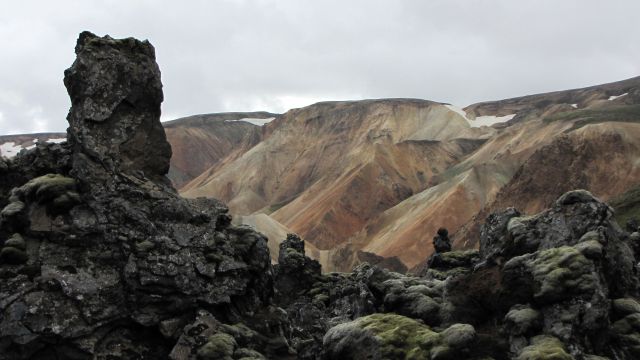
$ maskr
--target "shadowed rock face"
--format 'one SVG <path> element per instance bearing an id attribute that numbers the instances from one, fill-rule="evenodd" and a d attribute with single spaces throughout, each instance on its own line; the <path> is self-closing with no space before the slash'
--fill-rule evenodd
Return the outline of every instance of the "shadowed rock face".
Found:
<path id="1" fill-rule="evenodd" d="M 82 153 L 103 164 L 108 171 L 117 170 L 128 173 L 142 170 L 148 177 L 163 176 L 168 172 L 171 149 L 159 120 L 161 103 L 163 99 L 160 71 L 155 61 L 155 51 L 152 45 L 146 41 L 142 42 L 131 38 L 119 40 L 113 39 L 107 36 L 102 38 L 88 32 L 82 32 L 79 37 L 75 50 L 77 57 L 72 66 L 65 71 L 64 82 L 72 102 L 72 107 L 67 118 L 69 122 L 68 136 L 70 144 Z"/>
<path id="2" fill-rule="evenodd" d="M 261 351 L 270 356 L 290 352 L 282 333 L 286 315 L 269 306 L 272 289 L 272 274 L 266 238 L 248 228 L 231 226 L 227 208 L 214 199 L 185 200 L 179 197 L 164 176 L 168 168 L 171 151 L 159 121 L 159 107 L 162 100 L 161 84 L 152 45 L 133 39 L 115 40 L 108 37 L 100 38 L 85 32 L 80 35 L 76 49 L 77 59 L 66 73 L 65 82 L 72 99 L 68 144 L 41 144 L 12 160 L 1 160 L 2 208 L 0 220 L 0 359 L 35 359 L 152 358 L 195 359 L 199 348 L 208 341 L 208 334 L 217 332 L 220 323 L 253 323 L 241 320 L 247 313 L 256 319 L 256 327 L 265 338 L 252 341 L 253 347 L 269 338 L 279 343 Z"/>

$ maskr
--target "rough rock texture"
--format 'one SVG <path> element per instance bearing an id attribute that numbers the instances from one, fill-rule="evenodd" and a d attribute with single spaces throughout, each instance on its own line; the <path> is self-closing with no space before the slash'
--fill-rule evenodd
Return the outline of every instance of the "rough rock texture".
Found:
<path id="1" fill-rule="evenodd" d="M 434 334 L 443 334 L 455 324 L 467 324 L 475 329 L 475 342 L 470 346 L 468 355 L 441 355 L 445 358 L 542 359 L 635 359 L 640 355 L 638 294 L 637 257 L 629 243 L 634 238 L 623 231 L 612 219 L 612 209 L 584 190 L 567 192 L 557 200 L 552 208 L 534 216 L 522 216 L 515 208 L 490 215 L 482 230 L 480 251 L 452 251 L 422 268 L 419 279 L 374 269 L 375 276 L 361 277 L 376 299 L 376 312 L 391 312 L 422 321 Z M 330 358 L 361 359 L 358 349 L 363 347 L 380 349 L 376 353 L 393 351 L 387 358 L 442 358 L 433 354 L 438 342 L 424 340 L 415 348 L 412 338 L 402 334 L 403 325 L 385 326 L 390 320 L 378 317 L 358 319 L 330 329 L 324 339 L 325 357 Z M 415 330 L 410 333 L 419 334 L 427 330 Z"/>
<path id="2" fill-rule="evenodd" d="M 104 166 L 108 171 L 117 170 L 128 173 L 142 171 L 149 177 L 162 176 L 168 172 L 171 149 L 159 120 L 161 103 L 163 99 L 160 71 L 155 61 L 155 50 L 149 42 L 132 39 L 115 40 L 109 37 L 98 37 L 88 32 L 82 32 L 79 37 L 75 50 L 77 58 L 71 67 L 65 71 L 65 82 L 72 104 L 68 117 L 69 124 L 68 137 L 70 145 L 79 148 L 79 152 Z"/>
<path id="3" fill-rule="evenodd" d="M 189 331 L 204 310 L 215 320 L 232 324 L 242 322 L 246 314 L 263 319 L 255 325 L 263 335 L 278 339 L 282 337 L 286 314 L 269 310 L 268 303 L 273 290 L 270 260 L 265 238 L 251 229 L 231 226 L 226 207 L 214 200 L 180 198 L 163 177 L 169 166 L 170 149 L 159 122 L 159 108 L 162 96 L 159 74 L 151 44 L 131 39 L 115 40 L 108 37 L 100 38 L 85 32 L 79 37 L 75 64 L 66 72 L 65 83 L 72 98 L 68 144 L 43 144 L 12 161 L 3 161 L 1 230 L 0 299 L 0 359 L 166 358 L 170 352 L 173 359 L 194 359 L 212 346 L 202 351 L 199 339 L 189 346 L 184 345 L 184 331 L 191 337 L 218 330 L 207 323 Z M 285 340 L 280 347 L 270 345 L 256 351 L 290 352 Z"/>
<path id="4" fill-rule="evenodd" d="M 415 275 L 404 275 L 364 263 L 349 273 L 322 273 L 319 263 L 305 256 L 304 242 L 292 233 L 280 244 L 279 265 L 272 267 L 266 237 L 245 226 L 232 226 L 227 208 L 217 200 L 180 198 L 163 175 L 169 161 L 166 152 L 143 151 L 149 140 L 157 150 L 168 147 L 163 137 L 149 134 L 159 123 L 157 110 L 159 79 L 150 45 L 133 39 L 116 40 L 83 33 L 79 38 L 78 59 L 65 81 L 74 100 L 70 115 L 69 144 L 41 144 L 11 160 L 0 160 L 0 359 L 246 359 L 495 359 L 605 359 L 628 360 L 640 358 L 640 312 L 638 272 L 639 234 L 626 232 L 614 222 L 612 209 L 584 189 L 566 192 L 548 210 L 528 216 L 512 208 L 489 215 L 480 234 L 480 250 L 444 252 L 428 261 Z M 131 94 L 115 102 L 116 94 Z"/>

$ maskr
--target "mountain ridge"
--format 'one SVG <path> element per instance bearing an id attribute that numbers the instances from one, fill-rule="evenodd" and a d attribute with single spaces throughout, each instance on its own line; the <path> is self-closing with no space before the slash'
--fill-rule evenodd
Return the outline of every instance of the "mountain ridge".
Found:
<path id="1" fill-rule="evenodd" d="M 640 76 L 622 81 L 576 89 L 523 96 L 502 100 L 476 103 L 465 107 L 462 114 L 447 108 L 448 104 L 417 99 L 379 99 L 323 102 L 290 111 L 268 125 L 265 140 L 251 149 L 253 158 L 262 156 L 265 162 L 273 154 L 296 149 L 296 154 L 304 153 L 305 147 L 300 145 L 300 139 L 305 138 L 309 146 L 317 149 L 318 162 L 307 159 L 305 165 L 296 163 L 295 157 L 278 161 L 291 171 L 308 171 L 306 175 L 294 179 L 282 169 L 278 179 L 265 182 L 264 178 L 273 175 L 254 172 L 258 162 L 254 160 L 250 171 L 240 169 L 244 157 L 237 158 L 228 166 L 205 173 L 181 191 L 186 196 L 208 195 L 220 198 L 229 203 L 233 213 L 241 214 L 264 213 L 299 234 L 306 240 L 331 253 L 344 266 L 335 269 L 346 270 L 357 263 L 356 253 L 361 250 L 387 257 L 400 256 L 411 268 L 431 253 L 429 239 L 417 239 L 419 233 L 432 233 L 440 226 L 450 227 L 453 232 L 467 225 L 475 217 L 485 208 L 537 150 L 549 144 L 556 135 L 574 131 L 576 126 L 588 125 L 592 120 L 580 118 L 549 121 L 549 118 L 597 111 L 605 115 L 604 123 L 616 124 L 605 117 L 615 112 L 614 106 L 625 107 L 638 103 Z M 401 108 L 406 105 L 427 108 L 440 113 L 433 118 L 444 127 L 427 131 L 416 128 L 403 136 L 401 128 L 385 125 L 371 128 L 363 127 L 354 130 L 355 124 L 380 124 L 378 115 L 372 109 L 377 106 L 388 107 L 387 115 L 392 123 L 407 124 L 426 117 L 403 114 Z M 401 221 L 415 224 L 415 231 L 406 233 L 402 241 L 396 236 L 386 240 L 386 235 L 365 235 L 388 221 Z M 404 216 L 415 212 L 416 205 L 401 205 L 408 198 L 439 184 L 452 183 L 437 190 L 444 192 L 429 199 L 422 214 L 412 220 Z M 332 164 L 345 164 L 339 169 L 333 168 L 332 181 L 319 179 L 308 169 L 330 173 L 319 158 L 332 155 Z M 504 117 L 515 113 L 512 119 L 486 127 L 471 127 L 475 118 L 482 116 Z M 253 173 L 262 185 L 243 185 L 235 180 L 235 172 L 244 174 Z M 282 187 L 296 190 L 271 198 L 269 192 Z M 455 142 L 473 144 L 465 151 L 451 151 Z M 458 240 L 462 234 L 453 235 L 459 245 L 474 246 L 475 240 Z M 442 149 L 441 155 L 425 155 L 428 147 Z M 351 134 L 349 139 L 336 140 L 335 131 Z M 454 186 L 456 174 L 466 174 L 464 181 Z M 457 160 L 445 166 L 441 160 L 453 155 Z M 461 202 L 470 206 L 463 214 L 456 209 Z M 390 173 L 392 179 L 386 187 L 379 184 Z M 396 206 L 400 206 L 392 217 L 382 215 Z M 625 168 L 634 167 L 631 157 L 622 164 Z M 367 203 L 362 197 L 388 200 Z M 353 165 L 346 161 L 355 154 L 360 154 Z M 333 154 L 328 154 L 326 146 L 340 148 Z M 352 261 L 343 261 L 346 253 L 351 253 Z M 388 197 L 395 185 L 397 196 Z M 330 270 L 333 265 L 330 259 L 324 266 Z M 365 134 L 371 145 L 360 141 Z M 407 167 L 406 159 L 411 159 L 414 165 Z M 625 138 L 630 145 L 636 140 Z M 284 185 L 275 185 L 287 178 Z M 422 152 L 423 156 L 416 156 L 415 151 Z M 458 221 L 450 221 L 456 214 Z M 238 199 L 233 193 L 243 194 Z M 400 225 L 389 225 L 392 230 Z"/>
<path id="2" fill-rule="evenodd" d="M 456 111 L 446 103 L 412 98 L 392 98 L 320 102 L 280 114 L 265 112 L 236 112 L 195 115 L 162 123 L 174 150 L 169 176 L 185 196 L 213 196 L 229 203 L 233 212 L 242 216 L 263 214 L 290 231 L 299 233 L 311 244 L 320 248 L 314 254 L 323 253 L 323 267 L 334 270 L 333 258 L 343 266 L 334 269 L 347 270 L 358 263 L 357 252 L 363 251 L 386 257 L 400 257 L 412 268 L 431 253 L 429 239 L 418 238 L 418 233 L 430 233 L 442 225 L 451 228 L 456 246 L 473 247 L 477 242 L 477 230 L 486 215 L 502 206 L 523 206 L 526 190 L 514 190 L 509 198 L 506 187 L 524 186 L 512 181 L 536 152 L 551 144 L 553 138 L 562 133 L 569 134 L 582 127 L 600 122 L 610 124 L 600 128 L 603 135 L 611 131 L 635 131 L 635 126 L 610 125 L 625 121 L 638 121 L 633 107 L 640 102 L 640 77 L 581 88 L 475 103 Z M 484 127 L 472 127 L 477 117 L 499 117 L 515 114 L 512 119 Z M 385 227 L 395 235 L 400 222 L 414 224 L 403 229 L 416 228 L 401 238 L 381 233 Z M 261 127 L 240 121 L 242 117 L 275 118 Z M 550 202 L 553 196 L 544 201 L 528 201 L 525 210 L 538 211 Z M 592 189 L 606 200 L 625 191 L 618 185 L 614 192 Z M 621 183 L 629 187 L 638 180 L 636 170 L 630 170 L 634 174 Z M 425 195 L 426 203 L 422 205 L 419 196 L 412 203 L 409 199 L 429 189 L 432 195 Z M 629 158 L 620 165 L 629 170 L 634 160 Z M 253 173 L 253 182 L 236 178 Z M 625 137 L 625 146 L 635 146 L 634 140 Z M 458 202 L 466 203 L 464 211 L 455 210 Z M 433 119 L 441 125 L 429 127 L 427 119 Z M 244 157 L 253 157 L 245 165 L 238 167 Z M 592 182 L 572 182 L 575 188 Z M 614 141 L 598 150 L 605 153 Z M 594 141 L 599 135 L 595 134 L 583 141 Z M 629 110 L 631 118 L 616 109 Z M 289 153 L 285 158 L 278 158 L 277 153 Z M 421 214 L 416 214 L 416 208 L 424 208 Z M 411 114 L 410 108 L 423 109 Z"/>

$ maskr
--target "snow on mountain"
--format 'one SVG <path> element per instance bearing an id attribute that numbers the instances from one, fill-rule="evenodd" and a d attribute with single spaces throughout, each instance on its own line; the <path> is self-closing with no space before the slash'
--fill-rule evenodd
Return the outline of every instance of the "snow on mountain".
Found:
<path id="1" fill-rule="evenodd" d="M 241 121 L 250 123 L 258 126 L 262 126 L 274 120 L 275 118 L 276 117 L 272 117 L 270 118 L 243 118 L 235 120 L 224 120 L 227 122 L 232 122 Z"/>
<path id="2" fill-rule="evenodd" d="M 501 116 L 479 116 L 474 119 L 468 119 L 466 112 L 462 109 L 453 105 L 447 104 L 446 107 L 451 110 L 457 113 L 467 120 L 470 126 L 473 127 L 490 126 L 498 123 L 502 123 L 510 120 L 514 118 L 517 114 L 512 114 Z"/>

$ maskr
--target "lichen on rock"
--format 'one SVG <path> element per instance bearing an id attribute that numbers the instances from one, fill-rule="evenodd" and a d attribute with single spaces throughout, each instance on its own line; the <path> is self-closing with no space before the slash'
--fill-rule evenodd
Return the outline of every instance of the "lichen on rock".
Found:
<path id="1" fill-rule="evenodd" d="M 547 336 L 537 336 L 532 339 L 532 344 L 524 349 L 515 360 L 574 360 L 574 357 L 567 353 L 562 342 L 553 337 Z"/>

